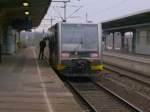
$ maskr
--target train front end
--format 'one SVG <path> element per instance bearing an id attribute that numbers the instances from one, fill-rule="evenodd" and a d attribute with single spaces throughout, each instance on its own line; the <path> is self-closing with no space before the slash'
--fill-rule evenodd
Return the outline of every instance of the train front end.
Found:
<path id="1" fill-rule="evenodd" d="M 101 36 L 99 36 L 98 31 L 98 25 L 96 24 L 67 24 L 63 23 L 65 24 L 61 24 L 61 29 L 60 48 L 60 63 L 58 66 L 58 68 L 62 71 L 72 73 L 87 73 L 91 72 L 102 71 L 103 69 L 102 61 L 101 46 Z"/>

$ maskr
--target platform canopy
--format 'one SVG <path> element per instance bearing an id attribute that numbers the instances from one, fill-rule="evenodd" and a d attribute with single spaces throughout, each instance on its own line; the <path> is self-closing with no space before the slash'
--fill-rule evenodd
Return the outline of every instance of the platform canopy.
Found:
<path id="1" fill-rule="evenodd" d="M 32 27 L 36 27 L 39 25 L 42 19 L 46 13 L 48 9 L 48 8 L 50 5 L 52 0 L 0 0 L 0 21 L 2 21 L 6 23 L 7 24 L 13 24 L 16 28 L 16 26 L 19 27 L 23 27 L 21 26 L 27 23 L 29 25 L 26 25 L 31 27 L 30 25 L 32 24 Z M 25 13 L 26 11 L 26 15 Z"/>
<path id="2" fill-rule="evenodd" d="M 120 17 L 120 18 L 107 21 L 103 22 L 102 21 L 102 26 L 103 30 L 115 30 L 126 29 L 133 28 L 143 25 L 150 25 L 150 11 L 143 11 L 142 13 L 140 12 L 136 14 L 128 15 L 124 17 Z"/>

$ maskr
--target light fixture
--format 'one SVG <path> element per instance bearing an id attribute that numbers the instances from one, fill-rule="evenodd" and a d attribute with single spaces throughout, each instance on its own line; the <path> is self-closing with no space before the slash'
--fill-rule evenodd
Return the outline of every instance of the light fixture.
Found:
<path id="1" fill-rule="evenodd" d="M 25 11 L 25 15 L 29 15 L 29 11 Z"/>
<path id="2" fill-rule="evenodd" d="M 25 2 L 23 2 L 23 6 L 25 7 L 29 6 L 29 3 Z"/>

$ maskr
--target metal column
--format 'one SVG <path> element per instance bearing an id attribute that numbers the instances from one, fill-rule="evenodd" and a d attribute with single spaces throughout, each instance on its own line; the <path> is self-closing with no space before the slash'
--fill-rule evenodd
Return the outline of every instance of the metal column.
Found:
<path id="1" fill-rule="evenodd" d="M 1 46 L 1 42 L 0 44 L 0 64 L 2 61 L 2 53 Z"/>
<path id="2" fill-rule="evenodd" d="M 115 37 L 114 32 L 112 32 L 113 38 L 113 43 L 112 50 L 115 50 L 114 43 L 115 45 L 114 35 Z"/>
<path id="3" fill-rule="evenodd" d="M 104 48 L 103 46 L 104 49 L 102 50 L 107 50 L 107 37 L 109 33 L 110 32 L 103 31 L 103 35 L 102 38 L 103 36 Z"/>
<path id="4" fill-rule="evenodd" d="M 1 44 L 2 40 L 1 42 L 2 38 L 1 40 L 2 37 L 2 33 L 0 28 L 0 64 L 2 61 L 2 49 L 1 45 L 2 46 Z"/>
<path id="5" fill-rule="evenodd" d="M 121 48 L 123 52 L 124 50 L 124 32 L 121 32 Z"/>
<path id="6" fill-rule="evenodd" d="M 133 33 L 132 44 L 132 53 L 135 53 L 136 45 L 136 30 L 133 30 L 132 33 Z"/>

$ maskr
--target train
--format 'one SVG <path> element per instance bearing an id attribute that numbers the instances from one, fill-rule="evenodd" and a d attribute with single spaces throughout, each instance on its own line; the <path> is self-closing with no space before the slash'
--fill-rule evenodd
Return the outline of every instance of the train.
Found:
<path id="1" fill-rule="evenodd" d="M 50 35 L 48 39 L 49 43 L 49 62 L 52 67 L 58 71 L 65 73 L 73 74 L 74 73 L 78 74 L 83 73 L 81 74 L 87 73 L 98 72 L 103 70 L 102 55 L 102 44 L 101 27 L 97 24 L 89 24 L 71 23 L 67 23 L 59 22 L 61 23 L 57 23 L 53 26 L 49 28 Z"/>

